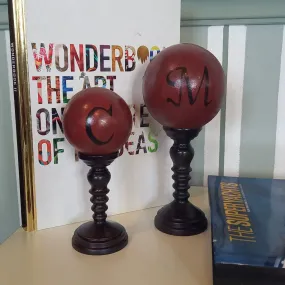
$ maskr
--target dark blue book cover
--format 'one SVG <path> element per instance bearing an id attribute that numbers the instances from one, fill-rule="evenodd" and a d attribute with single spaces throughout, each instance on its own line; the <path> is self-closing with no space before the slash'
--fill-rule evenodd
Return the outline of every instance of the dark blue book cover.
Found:
<path id="1" fill-rule="evenodd" d="M 208 181 L 209 196 L 211 212 L 212 242 L 213 248 L 213 265 L 217 268 L 228 265 L 232 268 L 239 267 L 247 268 L 249 273 L 251 268 L 258 269 L 268 272 L 269 275 L 277 271 L 267 271 L 272 268 L 281 270 L 283 275 L 285 271 L 285 180 L 252 178 L 244 178 L 217 176 L 209 176 Z"/>

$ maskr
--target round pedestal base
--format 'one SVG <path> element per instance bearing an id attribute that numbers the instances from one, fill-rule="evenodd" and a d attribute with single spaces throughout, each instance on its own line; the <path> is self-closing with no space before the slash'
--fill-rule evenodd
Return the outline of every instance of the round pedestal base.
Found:
<path id="1" fill-rule="evenodd" d="M 121 225 L 115 222 L 107 222 L 101 226 L 96 226 L 94 222 L 92 221 L 83 224 L 75 230 L 72 240 L 72 245 L 74 249 L 81 253 L 91 255 L 104 255 L 113 253 L 118 251 L 122 249 L 127 245 L 128 241 L 128 236 L 125 228 Z"/>
<path id="2" fill-rule="evenodd" d="M 203 232 L 207 229 L 208 223 L 204 213 L 199 209 L 190 203 L 180 203 L 173 201 L 173 202 L 165 206 L 158 211 L 155 220 L 155 227 L 162 232 L 170 235 L 181 236 L 188 236 L 195 235 L 199 234 Z"/>

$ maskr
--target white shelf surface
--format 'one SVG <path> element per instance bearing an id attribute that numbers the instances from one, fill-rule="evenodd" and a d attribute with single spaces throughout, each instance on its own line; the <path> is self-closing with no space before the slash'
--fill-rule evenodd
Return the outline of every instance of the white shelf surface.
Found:
<path id="1" fill-rule="evenodd" d="M 80 224 L 75 224 L 29 233 L 19 230 L 0 246 L 0 284 L 7 285 L 102 285 L 174 285 L 212 285 L 211 235 L 209 226 L 205 233 L 190 237 L 177 237 L 164 234 L 155 229 L 153 222 L 155 214 L 159 208 L 153 208 L 109 217 L 109 219 L 119 222 L 125 226 L 129 236 L 129 242 L 126 248 L 114 254 L 103 256 L 89 256 L 78 253 L 71 247 L 71 239 L 74 231 Z M 192 187 L 190 201 L 202 209 L 209 219 L 208 197 L 206 188 Z"/>

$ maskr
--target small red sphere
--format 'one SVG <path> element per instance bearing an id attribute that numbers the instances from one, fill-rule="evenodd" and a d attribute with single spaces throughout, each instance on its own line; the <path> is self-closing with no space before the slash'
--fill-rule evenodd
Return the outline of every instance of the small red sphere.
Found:
<path id="1" fill-rule="evenodd" d="M 132 127 L 132 118 L 130 110 L 125 101 L 118 95 L 114 92 L 104 88 L 95 87 L 83 90 L 74 95 L 67 105 L 64 112 L 63 119 L 63 125 L 65 137 L 76 150 L 82 153 L 92 155 L 100 155 L 109 154 L 118 151 L 124 144 L 130 135 Z"/>
<path id="2" fill-rule="evenodd" d="M 180 128 L 193 129 L 202 127 L 214 118 L 220 110 L 223 97 L 225 93 L 225 78 L 222 66 L 214 55 L 207 50 L 199 46 L 192 44 L 178 44 L 167 48 L 160 52 L 149 64 L 144 75 L 143 82 L 143 94 L 145 103 L 150 113 L 158 122 L 164 126 L 175 128 Z"/>

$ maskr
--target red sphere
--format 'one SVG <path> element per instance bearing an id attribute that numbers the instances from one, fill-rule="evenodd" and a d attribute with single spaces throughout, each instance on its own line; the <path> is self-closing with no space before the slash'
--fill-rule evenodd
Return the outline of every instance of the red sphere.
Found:
<path id="1" fill-rule="evenodd" d="M 100 155 L 109 154 L 118 151 L 124 144 L 130 135 L 132 127 L 132 118 L 130 110 L 125 101 L 118 95 L 112 91 L 104 88 L 95 87 L 83 90 L 74 95 L 67 105 L 64 112 L 63 119 L 63 126 L 65 136 L 71 145 L 73 145 L 76 150 L 82 153 L 92 155 Z"/>
<path id="2" fill-rule="evenodd" d="M 152 116 L 161 124 L 168 127 L 192 129 L 202 127 L 214 118 L 220 110 L 222 101 L 225 91 L 225 78 L 222 66 L 214 55 L 207 50 L 199 46 L 192 44 L 178 44 L 167 48 L 160 52 L 149 64 L 144 75 L 143 82 L 143 94 L 145 103 Z"/>

